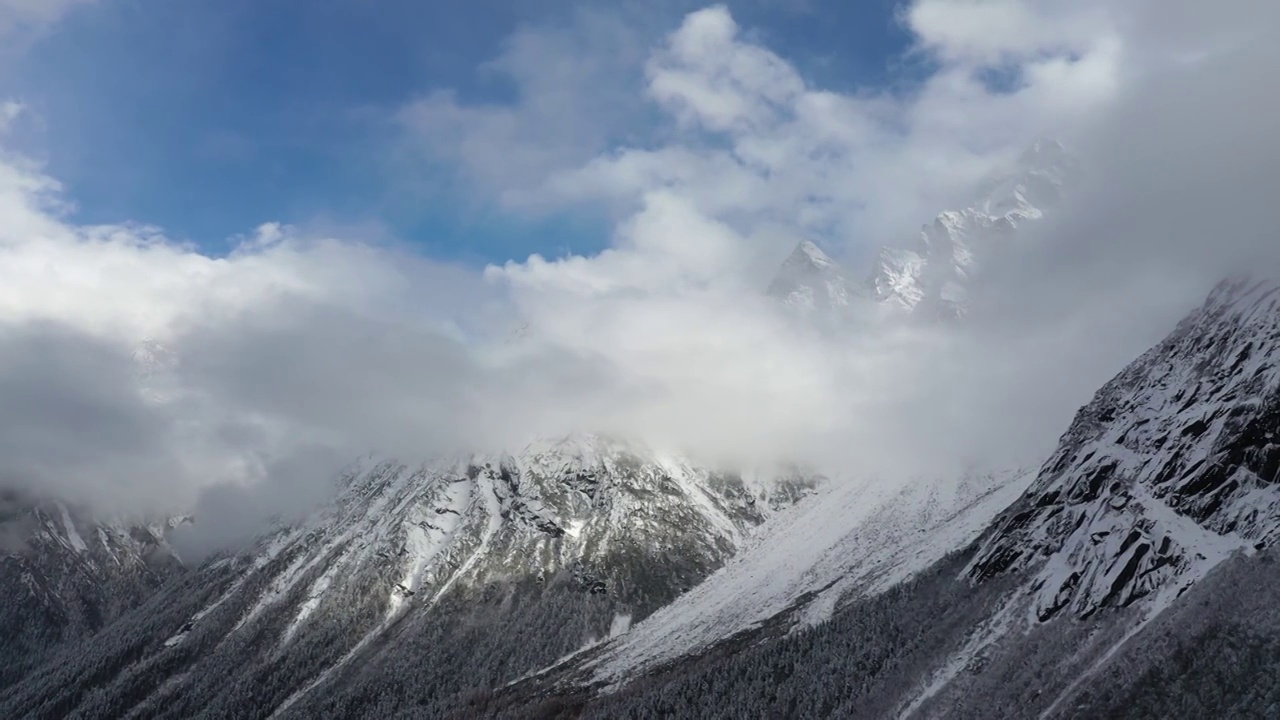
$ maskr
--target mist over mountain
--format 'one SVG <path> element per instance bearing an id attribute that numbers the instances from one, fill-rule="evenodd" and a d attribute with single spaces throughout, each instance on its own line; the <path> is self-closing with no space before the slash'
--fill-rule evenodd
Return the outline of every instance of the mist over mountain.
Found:
<path id="1" fill-rule="evenodd" d="M 273 56 L 231 53 L 230 38 L 279 36 L 260 9 L 238 15 L 197 3 L 209 38 L 166 57 L 198 96 L 249 76 L 302 78 L 301 86 L 370 88 L 357 102 L 276 97 L 274 86 L 225 96 L 228 108 L 306 108 L 282 142 L 265 115 L 174 149 L 169 136 L 117 167 L 90 123 L 71 138 L 56 135 L 66 96 L 104 103 L 101 123 L 119 131 L 150 119 L 112 114 L 167 87 L 154 59 L 130 65 L 134 83 L 52 87 L 111 41 L 135 52 L 185 31 L 169 15 L 105 0 L 1 7 L 0 146 L 0 645 L 0 717 L 1269 717 L 1280 705 L 1274 545 L 1280 533 L 1280 244 L 1271 205 L 1280 181 L 1274 92 L 1280 11 L 1269 5 L 911 0 L 880 20 L 903 38 L 862 64 L 823 58 L 821 29 L 853 27 L 835 6 L 632 4 L 520 15 L 468 68 L 405 90 L 406 68 L 458 65 L 457 42 L 430 42 L 432 63 L 403 56 L 370 77 L 333 70 L 348 49 L 326 42 L 313 64 L 303 40 Z M 241 183 L 253 191 L 258 214 L 290 184 L 308 196 L 228 241 L 185 240 L 183 218 L 244 210 Z M 204 164 L 213 156 L 231 181 L 186 198 L 161 187 L 169 162 Z M 394 26 L 484 29 L 483 19 L 423 22 L 390 7 L 366 35 L 398 49 Z M 104 213 L 103 207 L 144 194 L 167 200 L 168 229 Z M 305 10 L 299 38 L 332 21 L 369 30 L 365 9 Z M 430 206 L 431 223 L 399 225 L 405 204 Z M 172 122 L 199 123 L 174 99 Z M 374 216 L 343 222 L 352 201 Z"/>

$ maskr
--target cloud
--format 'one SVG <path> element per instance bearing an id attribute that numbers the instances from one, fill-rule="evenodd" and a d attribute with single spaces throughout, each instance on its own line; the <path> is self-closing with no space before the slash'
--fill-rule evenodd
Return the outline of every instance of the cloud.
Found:
<path id="1" fill-rule="evenodd" d="M 435 90 L 404 106 L 398 114 L 398 123 L 411 133 L 410 151 L 434 164 L 444 163 L 473 188 L 481 190 L 504 208 L 528 207 L 527 194 L 548 172 L 584 161 L 606 148 L 615 135 L 625 134 L 633 117 L 642 114 L 644 107 L 632 91 L 637 68 L 644 55 L 643 35 L 621 15 L 583 9 L 567 25 L 521 28 L 506 41 L 503 52 L 480 68 L 481 78 L 497 83 L 510 82 L 516 91 L 511 103 L 467 103 L 454 90 Z"/>
<path id="2" fill-rule="evenodd" d="M 738 41 L 739 28 L 725 7 L 719 6 L 689 15 L 679 29 L 669 37 L 665 47 L 647 62 L 648 91 L 651 97 L 674 114 L 678 121 L 689 126 L 700 126 L 712 131 L 753 130 L 776 125 L 780 118 L 805 90 L 804 82 L 790 65 L 764 48 Z"/>
<path id="3" fill-rule="evenodd" d="M 4 326 L 0 341 L 0 400 L 3 406 L 4 483 L 44 489 L 55 483 L 62 489 L 90 489 L 99 484 L 111 492 L 132 493 L 133 470 L 146 463 L 149 476 L 173 471 L 168 454 L 162 451 L 166 430 L 144 406 L 138 394 L 129 391 L 133 381 L 128 355 L 115 346 L 98 342 L 73 329 L 41 323 Z"/>
<path id="4" fill-rule="evenodd" d="M 1280 147 L 1264 118 L 1280 109 L 1277 99 L 1256 92 L 1280 64 L 1280 53 L 1250 28 L 1267 26 L 1280 18 L 1280 9 L 1255 3 L 1247 14 L 1223 14 L 1193 3 L 1142 3 L 1122 24 L 1128 29 L 1123 93 L 1080 131 L 1081 164 L 1089 174 L 1055 222 L 1040 228 L 1009 271 L 1042 276 L 1047 286 L 1041 296 L 1057 300 L 1064 295 L 1095 295 L 1118 303 L 1162 302 L 1172 296 L 1204 293 L 1206 285 L 1230 272 L 1267 267 L 1280 247 L 1267 208 L 1267 195 L 1280 181 Z"/>
<path id="5" fill-rule="evenodd" d="M 1267 101 L 1250 97 L 1278 64 L 1260 36 L 1240 35 L 1251 20 L 1179 4 L 1175 32 L 1154 3 L 1118 10 L 1104 3 L 1022 3 L 920 0 L 901 14 L 920 52 L 936 63 L 931 74 L 908 92 L 869 88 L 843 94 L 810 86 L 785 59 L 745 36 L 726 7 L 690 13 L 645 61 L 644 95 L 668 120 L 651 143 L 617 145 L 568 170 L 550 166 L 529 193 L 551 207 L 603 203 L 627 209 L 610 249 L 596 256 L 514 262 L 488 272 L 508 287 L 520 312 L 544 339 L 607 359 L 607 365 L 650 384 L 643 425 L 723 452 L 748 445 L 766 455 L 789 451 L 876 473 L 938 472 L 963 460 L 1035 459 L 1098 385 L 1166 332 L 1230 266 L 1273 246 L 1260 195 L 1274 186 L 1274 142 L 1262 136 Z M 975 185 L 1044 133 L 1062 136 L 1078 147 L 1088 172 L 1058 215 L 1025 232 L 1024 246 L 993 266 L 979 313 L 964 332 L 905 330 L 867 318 L 853 339 L 811 338 L 770 314 L 752 295 L 798 238 L 816 238 L 858 265 L 879 245 L 908 239 L 906 229 L 966 200 Z M 1256 175 L 1245 189 L 1224 181 L 1252 166 Z M 1205 35 L 1187 32 L 1204 13 Z M 770 408 L 769 421 L 743 407 Z M 705 428 L 731 428 L 722 439 Z"/>
<path id="6" fill-rule="evenodd" d="M 13 100 L 0 101 L 0 138 L 7 134 L 12 126 L 25 111 L 25 107 L 20 103 Z"/>
<path id="7" fill-rule="evenodd" d="M 800 236 L 816 238 L 860 262 L 883 243 L 907 238 L 910 229 L 942 208 L 963 204 L 977 182 L 1010 160 L 1036 136 L 1048 133 L 1068 137 L 1115 97 L 1121 61 L 1114 29 L 1098 16 L 1090 44 L 1068 42 L 1075 34 L 1057 35 L 1048 19 L 1037 52 L 1017 64 L 1016 85 L 997 90 L 982 80 L 987 56 L 958 52 L 953 39 L 920 36 L 920 51 L 935 53 L 941 64 L 935 73 L 907 92 L 870 88 L 843 94 L 808 86 L 792 65 L 769 49 L 747 39 L 726 8 L 718 6 L 690 14 L 644 63 L 644 95 L 669 123 L 658 127 L 659 143 L 616 144 L 585 162 L 551 164 L 519 194 L 532 204 L 550 208 L 570 208 L 600 204 L 633 212 L 646 206 L 649 193 L 664 191 L 691 198 L 700 211 L 754 239 L 758 272 L 780 259 Z M 495 157 L 519 151 L 490 134 L 484 145 Z M 566 124 L 576 124 L 574 109 L 565 107 Z"/>
<path id="8" fill-rule="evenodd" d="M 224 481 L 254 483 L 266 477 L 263 468 L 332 428 L 295 416 L 312 408 L 271 405 L 272 396 L 238 397 L 248 387 L 277 385 L 306 395 L 336 378 L 378 368 L 297 356 L 298 348 L 333 353 L 357 334 L 360 317 L 374 318 L 395 333 L 432 339 L 442 347 L 457 346 L 488 314 L 478 278 L 461 270 L 408 256 L 392 248 L 302 236 L 291 228 L 269 223 L 244 238 L 229 256 L 212 258 L 144 226 L 81 226 L 69 220 L 59 185 L 29 162 L 0 160 L 0 326 L 5 332 L 5 410 L 0 416 L 8 437 L 21 441 L 0 468 L 6 481 L 80 497 L 120 512 L 142 504 L 149 511 L 190 504 L 201 487 Z M 339 447 L 370 449 L 373 438 L 364 434 Z M 333 373 L 325 381 L 300 369 L 305 365 Z M 466 308 L 466 319 L 442 310 L 455 302 Z M 279 337 L 297 338 L 297 348 L 281 351 Z M 384 402 L 387 390 L 382 387 L 369 402 Z M 337 326 L 352 330 L 351 336 L 332 336 Z M 43 467 L 33 458 L 47 454 Z M 264 326 L 279 333 L 264 336 Z"/>
<path id="9" fill-rule="evenodd" d="M 1017 0 L 917 0 L 902 13 L 907 26 L 915 33 L 919 47 L 936 54 L 943 61 L 965 65 L 997 65 L 1009 63 L 1035 63 L 1057 55 L 1082 55 L 1101 45 L 1110 43 L 1117 39 L 1107 30 L 1115 24 L 1106 4 L 1047 0 L 1024 2 Z"/>
<path id="10" fill-rule="evenodd" d="M 243 537 L 270 514 L 295 512 L 321 499 L 336 468 L 366 453 L 412 461 L 440 453 L 513 449 L 532 436 L 591 431 L 618 434 L 732 467 L 802 459 L 837 474 L 871 474 L 895 483 L 917 474 L 952 474 L 967 465 L 1036 462 L 1092 390 L 1172 326 L 1225 267 L 1276 246 L 1268 193 L 1278 186 L 1267 77 L 1277 66 L 1275 49 L 1250 31 L 1275 15 L 1221 17 L 1191 4 L 1163 22 L 1164 4 L 1138 4 L 1122 13 L 1100 3 L 1025 6 L 920 0 L 902 14 L 934 70 L 908 89 L 868 88 L 842 94 L 812 86 L 785 58 L 749 37 L 723 6 L 693 12 L 653 43 L 625 44 L 622 61 L 607 59 L 626 26 L 608 15 L 582 16 L 582 28 L 521 31 L 488 69 L 516 83 L 510 104 L 468 104 L 459 94 L 435 93 L 407 105 L 400 118 L 434 159 L 457 167 L 471 192 L 514 213 L 606 208 L 618 218 L 608 250 L 589 256 L 517 258 L 479 273 L 418 257 L 404 249 L 276 224 L 254 229 L 227 256 L 211 257 L 144 225 L 85 226 L 57 182 L 14 152 L 0 156 L 0 404 L 0 476 L 10 483 L 80 499 L 119 512 L 194 507 L 217 531 L 192 541 L 208 547 Z M 955 203 L 1044 131 L 1065 134 L 1080 148 L 1085 177 L 1060 212 L 1026 231 L 1010 254 L 993 264 L 970 323 L 950 329 L 890 321 L 869 305 L 847 332 L 834 334 L 799 323 L 761 295 L 769 274 L 800 237 L 841 249 L 851 265 Z M 246 505 L 262 511 L 239 526 L 228 519 Z"/>

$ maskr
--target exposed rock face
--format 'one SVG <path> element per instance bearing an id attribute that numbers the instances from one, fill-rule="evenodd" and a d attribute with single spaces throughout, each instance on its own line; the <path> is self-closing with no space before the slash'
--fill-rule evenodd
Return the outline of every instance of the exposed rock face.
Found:
<path id="1" fill-rule="evenodd" d="M 1280 283 L 1237 280 L 1222 283 L 1199 310 L 1182 322 L 1174 333 L 1110 381 L 1078 415 L 1026 497 L 1010 509 L 971 567 L 972 576 L 981 580 L 1012 569 L 1039 567 L 1036 611 L 1042 620 L 1066 611 L 1085 618 L 1105 607 L 1125 606 L 1145 597 L 1166 604 L 1236 550 L 1247 552 L 1273 541 L 1280 527 L 1280 348 Z"/>

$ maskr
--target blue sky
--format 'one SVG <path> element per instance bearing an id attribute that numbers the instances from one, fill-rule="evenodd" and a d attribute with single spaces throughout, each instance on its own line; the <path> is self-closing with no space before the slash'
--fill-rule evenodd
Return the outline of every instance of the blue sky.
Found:
<path id="1" fill-rule="evenodd" d="M 574 42 L 583 4 L 558 0 L 425 3 L 408 0 L 212 0 L 132 0 L 81 6 L 19 59 L 4 79 L 4 94 L 22 99 L 39 119 L 24 130 L 28 145 L 65 186 L 82 222 L 115 222 L 126 219 L 154 224 L 214 255 L 232 246 L 229 238 L 269 221 L 380 235 L 417 245 L 429 254 L 474 264 L 602 247 L 609 227 L 590 212 L 517 213 L 469 190 L 449 162 L 406 151 L 396 114 L 404 105 L 439 90 L 454 90 L 462 103 L 509 104 L 518 92 L 510 78 L 483 67 L 503 52 L 513 32 L 564 32 L 563 41 Z M 793 62 L 811 84 L 836 90 L 881 85 L 897 77 L 908 40 L 887 0 L 865 2 L 752 0 L 729 5 L 745 33 Z M 610 6 L 643 45 L 656 45 L 696 3 L 670 2 Z M 656 131 L 641 114 L 626 129 L 632 138 Z"/>

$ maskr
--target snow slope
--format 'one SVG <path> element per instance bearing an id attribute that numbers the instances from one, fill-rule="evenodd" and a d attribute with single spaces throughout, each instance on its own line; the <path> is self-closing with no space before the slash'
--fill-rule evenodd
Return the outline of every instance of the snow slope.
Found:
<path id="1" fill-rule="evenodd" d="M 1030 480 L 1028 473 L 1006 473 L 998 475 L 974 475 L 958 480 L 919 480 L 903 488 L 866 480 L 840 479 L 824 485 L 818 492 L 770 521 L 722 569 L 593 654 L 586 664 L 591 676 L 589 683 L 616 686 L 671 661 L 701 652 L 709 647 L 791 611 L 802 626 L 826 620 L 839 604 L 854 597 L 883 592 L 973 541 L 996 514 L 1016 498 Z"/>
<path id="2" fill-rule="evenodd" d="M 7 662 L 6 670 L 15 670 L 62 642 L 74 642 L 88 636 L 147 598 L 165 580 L 180 571 L 180 563 L 165 539 L 165 528 L 153 528 L 144 523 L 113 522 L 90 517 L 76 507 L 14 491 L 0 490 L 0 587 L 4 587 L 5 601 L 0 603 L 0 648 Z M 6 672 L 0 672 L 0 683 L 8 677 Z"/>

